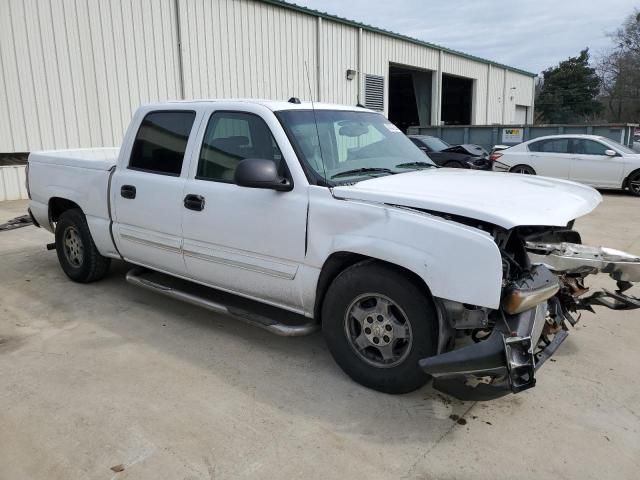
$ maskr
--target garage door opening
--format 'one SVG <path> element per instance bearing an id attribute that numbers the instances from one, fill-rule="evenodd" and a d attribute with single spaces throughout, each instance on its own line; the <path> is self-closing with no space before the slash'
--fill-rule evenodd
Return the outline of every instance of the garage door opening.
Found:
<path id="1" fill-rule="evenodd" d="M 445 125 L 470 125 L 472 121 L 473 81 L 474 80 L 455 76 L 442 74 L 442 107 L 441 118 Z"/>
<path id="2" fill-rule="evenodd" d="M 389 97 L 389 120 L 404 132 L 411 126 L 430 125 L 431 115 L 431 100 L 432 72 L 411 69 L 395 66 L 390 66 Z"/>

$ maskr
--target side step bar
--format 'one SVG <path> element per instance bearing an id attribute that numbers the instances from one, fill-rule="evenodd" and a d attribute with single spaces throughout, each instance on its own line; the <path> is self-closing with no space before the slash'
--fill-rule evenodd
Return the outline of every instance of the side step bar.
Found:
<path id="1" fill-rule="evenodd" d="M 154 292 L 218 313 L 232 317 L 280 336 L 302 336 L 310 334 L 319 329 L 319 323 L 305 318 L 305 323 L 296 323 L 289 324 L 280 322 L 265 315 L 226 304 L 207 298 L 205 294 L 201 295 L 190 293 L 183 289 L 155 280 L 143 277 L 147 274 L 155 274 L 155 272 L 140 268 L 134 268 L 126 273 L 127 282 Z M 193 284 L 194 290 L 207 290 L 213 293 L 213 289 Z M 187 281 L 180 281 L 181 285 L 188 285 Z M 231 296 L 231 294 L 221 293 L 221 296 Z M 275 310 L 275 307 L 264 307 Z M 249 300 L 245 302 L 257 303 Z"/>

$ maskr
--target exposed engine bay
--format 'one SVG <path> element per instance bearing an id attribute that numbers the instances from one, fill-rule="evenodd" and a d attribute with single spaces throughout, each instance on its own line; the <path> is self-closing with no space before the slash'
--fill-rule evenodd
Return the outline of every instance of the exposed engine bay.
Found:
<path id="1" fill-rule="evenodd" d="M 438 301 L 441 317 L 441 354 L 420 360 L 423 370 L 433 376 L 435 388 L 462 400 L 487 400 L 535 387 L 537 370 L 552 356 L 568 335 L 569 327 L 577 325 L 583 310 L 595 313 L 593 306 L 602 306 L 616 310 L 640 309 L 640 298 L 628 294 L 635 282 L 640 282 L 640 257 L 610 248 L 583 246 L 579 233 L 573 230 L 572 221 L 566 228 L 540 227 L 517 227 L 511 230 L 493 229 L 492 233 L 501 252 L 503 261 L 503 278 L 500 309 L 491 309 L 442 300 Z M 584 282 L 588 275 L 607 274 L 617 283 L 615 291 L 604 289 L 592 293 Z M 481 225 L 482 230 L 488 230 L 487 225 Z"/>

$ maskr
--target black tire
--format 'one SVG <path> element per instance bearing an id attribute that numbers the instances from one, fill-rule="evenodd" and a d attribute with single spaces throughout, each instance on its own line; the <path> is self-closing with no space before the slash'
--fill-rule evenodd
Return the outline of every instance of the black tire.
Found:
<path id="1" fill-rule="evenodd" d="M 437 318 L 435 308 L 431 299 L 425 291 L 400 270 L 376 261 L 366 261 L 350 267 L 338 275 L 329 287 L 322 306 L 322 327 L 325 340 L 334 359 L 347 375 L 357 382 L 369 388 L 386 393 L 397 394 L 411 392 L 425 385 L 430 377 L 419 368 L 418 361 L 423 358 L 435 355 L 437 351 Z M 349 325 L 354 322 L 355 318 L 347 315 L 352 304 L 368 294 L 376 294 L 393 302 L 398 308 L 394 310 L 399 318 L 405 316 L 411 341 L 392 338 L 392 349 L 398 348 L 404 352 L 404 357 L 398 358 L 396 364 L 391 363 L 387 366 L 374 366 L 371 359 L 364 359 L 364 355 L 373 355 L 379 346 L 375 346 L 371 341 L 364 353 L 359 353 L 350 333 Z M 365 322 L 372 318 L 367 316 Z M 363 329 L 359 336 L 365 334 Z M 375 321 L 380 321 L 379 315 Z"/>
<path id="2" fill-rule="evenodd" d="M 448 161 L 450 162 L 446 162 L 444 165 L 445 168 L 467 168 L 465 165 L 458 161 Z"/>
<path id="3" fill-rule="evenodd" d="M 640 196 L 640 170 L 633 172 L 628 178 L 626 184 L 627 189 L 632 195 L 636 196 Z"/>
<path id="4" fill-rule="evenodd" d="M 101 255 L 97 249 L 92 238 L 85 216 L 80 209 L 70 209 L 62 213 L 56 225 L 55 234 L 56 249 L 59 262 L 64 272 L 71 280 L 81 283 L 90 283 L 104 278 L 109 270 L 111 259 Z"/>
<path id="5" fill-rule="evenodd" d="M 536 173 L 534 169 L 527 165 L 521 164 L 513 167 L 508 171 L 512 173 L 525 174 L 532 175 L 536 175 Z"/>

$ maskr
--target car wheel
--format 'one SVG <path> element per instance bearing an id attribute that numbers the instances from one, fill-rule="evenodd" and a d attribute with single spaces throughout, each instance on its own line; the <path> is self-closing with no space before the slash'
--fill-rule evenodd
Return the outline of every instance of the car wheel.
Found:
<path id="1" fill-rule="evenodd" d="M 71 209 L 62 213 L 56 225 L 55 234 L 57 256 L 62 269 L 71 280 L 81 283 L 88 283 L 102 279 L 108 272 L 111 260 L 98 252 L 93 240 L 84 214 L 78 209 Z"/>
<path id="2" fill-rule="evenodd" d="M 449 168 L 467 168 L 461 162 L 457 161 L 450 161 L 446 163 L 445 162 L 444 167 Z"/>
<path id="3" fill-rule="evenodd" d="M 640 171 L 631 174 L 627 182 L 627 187 L 630 193 L 636 196 L 640 196 Z"/>
<path id="4" fill-rule="evenodd" d="M 378 391 L 395 394 L 405 393 L 418 389 L 431 378 L 418 365 L 418 360 L 436 354 L 437 330 L 437 316 L 432 300 L 424 290 L 398 269 L 373 261 L 366 261 L 350 267 L 337 276 L 327 291 L 322 307 L 322 327 L 324 336 L 332 356 L 345 373 L 358 383 Z"/>
<path id="5" fill-rule="evenodd" d="M 527 165 L 524 165 L 520 164 L 522 165 L 517 165 L 513 167 L 509 170 L 509 172 L 514 173 L 532 175 L 536 175 L 536 173 L 534 169 Z"/>

